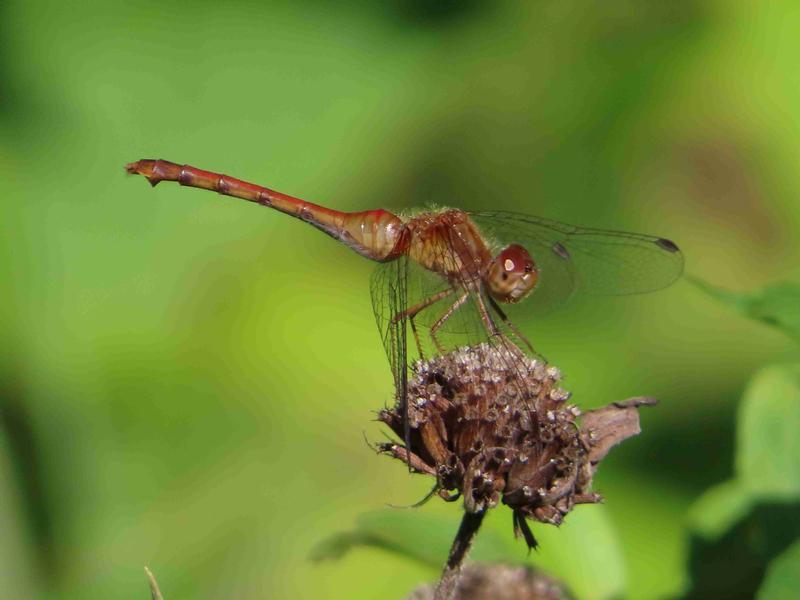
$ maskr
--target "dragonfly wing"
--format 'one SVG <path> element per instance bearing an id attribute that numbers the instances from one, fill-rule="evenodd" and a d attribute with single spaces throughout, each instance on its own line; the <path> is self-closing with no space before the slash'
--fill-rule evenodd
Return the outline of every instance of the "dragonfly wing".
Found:
<path id="1" fill-rule="evenodd" d="M 483 212 L 470 215 L 484 232 L 500 244 L 518 243 L 528 248 L 536 262 L 541 264 L 541 286 L 543 291 L 547 284 L 548 271 L 572 271 L 572 291 L 596 295 L 625 295 L 654 291 L 666 287 L 678 279 L 682 273 L 684 264 L 683 255 L 674 243 L 664 238 L 628 232 L 578 227 L 547 219 L 509 212 Z M 553 274 L 553 278 L 569 279 L 564 275 Z"/>
<path id="2" fill-rule="evenodd" d="M 447 349 L 467 345 L 477 338 L 476 329 L 480 334 L 480 321 L 474 308 L 466 305 L 452 313 L 439 328 L 435 343 L 430 330 L 448 311 L 464 291 L 458 283 L 448 281 L 404 256 L 394 261 L 379 264 L 373 273 L 371 283 L 371 295 L 376 321 L 396 382 L 400 380 L 403 370 L 411 367 L 419 359 L 438 354 L 437 342 Z"/>
<path id="3" fill-rule="evenodd" d="M 374 271 L 371 280 L 371 295 L 374 314 L 394 379 L 396 398 L 405 398 L 407 377 L 408 356 L 406 344 L 407 319 L 395 319 L 396 315 L 403 315 L 408 305 L 407 274 L 408 258 L 404 256 L 396 260 L 378 265 Z"/>

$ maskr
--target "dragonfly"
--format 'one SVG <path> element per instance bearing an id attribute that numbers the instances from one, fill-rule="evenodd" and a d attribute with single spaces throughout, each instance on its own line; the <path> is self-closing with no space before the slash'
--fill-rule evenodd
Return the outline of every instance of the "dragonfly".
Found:
<path id="1" fill-rule="evenodd" d="M 409 371 L 426 356 L 488 341 L 514 350 L 505 356 L 520 356 L 522 347 L 539 354 L 518 325 L 530 317 L 567 301 L 576 291 L 605 296 L 635 294 L 663 289 L 681 277 L 684 261 L 678 246 L 667 238 L 628 232 L 579 227 L 544 218 L 510 212 L 474 212 L 451 208 L 424 210 L 406 216 L 381 209 L 352 212 L 339 211 L 222 174 L 162 160 L 144 159 L 125 165 L 128 173 L 142 175 L 154 186 L 165 180 L 254 202 L 305 221 L 366 258 L 379 263 L 370 281 L 373 309 L 394 377 L 398 402 L 405 403 Z"/>

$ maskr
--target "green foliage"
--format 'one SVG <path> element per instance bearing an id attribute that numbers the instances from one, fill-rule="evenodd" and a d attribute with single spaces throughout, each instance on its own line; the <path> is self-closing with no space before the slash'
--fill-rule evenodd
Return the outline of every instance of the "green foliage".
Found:
<path id="1" fill-rule="evenodd" d="M 359 516 L 353 530 L 333 535 L 318 546 L 311 555 L 314 560 L 337 559 L 356 547 L 365 546 L 386 550 L 406 558 L 417 561 L 436 570 L 440 570 L 443 564 L 443 560 L 448 554 L 457 523 L 443 515 L 426 514 L 422 511 L 407 509 L 389 509 L 378 512 L 368 513 Z M 480 555 L 482 560 L 493 561 L 503 560 L 509 556 L 509 549 L 505 541 L 488 531 L 487 535 L 481 535 L 480 546 Z"/>
<path id="2" fill-rule="evenodd" d="M 10 0 L 0 3 L 0 555 L 0 590 L 19 598 L 143 598 L 141 565 L 151 566 L 168 598 L 396 598 L 439 570 L 426 564 L 363 548 L 334 563 L 308 563 L 309 549 L 370 511 L 426 492 L 404 470 L 373 456 L 362 440 L 381 435 L 369 421 L 391 396 L 391 380 L 369 307 L 369 264 L 304 224 L 239 201 L 124 176 L 122 165 L 135 159 L 159 157 L 224 172 L 340 209 L 404 208 L 429 204 L 518 211 L 588 226 L 626 229 L 673 238 L 685 252 L 688 269 L 730 289 L 752 287 L 742 282 L 783 280 L 800 261 L 800 198 L 797 71 L 800 19 L 795 0 L 761 3 L 704 0 L 670 1 L 452 3 L 434 15 L 426 2 L 175 2 Z M 581 597 L 623 595 L 642 600 L 675 596 L 683 582 L 684 518 L 691 501 L 714 482 L 730 479 L 735 402 L 754 370 L 792 349 L 783 338 L 745 323 L 724 306 L 680 283 L 658 294 L 572 304 L 559 315 L 532 319 L 529 337 L 565 375 L 579 405 L 588 408 L 639 393 L 660 398 L 660 409 L 643 420 L 643 435 L 613 454 L 596 482 L 608 505 L 578 509 L 561 528 L 536 527 L 542 547 L 530 560 L 567 579 Z M 699 520 L 723 537 L 769 501 L 751 497 L 737 470 L 732 492 L 721 490 Z M 796 333 L 790 290 L 743 306 L 742 311 Z M 510 516 L 496 511 L 477 540 L 526 561 L 525 545 L 511 541 Z M 412 513 L 420 522 L 418 546 L 444 547 L 458 524 L 455 514 L 439 525 L 426 521 L 434 502 Z M 781 456 L 764 475 L 769 482 L 791 459 Z"/>
<path id="3" fill-rule="evenodd" d="M 687 276 L 687 280 L 702 290 L 710 296 L 748 317 L 774 327 L 800 341 L 800 284 L 792 282 L 783 282 L 768 286 L 758 292 L 752 293 L 740 293 L 732 292 L 716 286 L 696 277 Z"/>
<path id="4" fill-rule="evenodd" d="M 761 588 L 761 597 L 777 597 L 791 589 L 797 574 L 797 564 L 789 564 L 797 554 L 797 545 L 800 538 L 800 387 L 800 364 L 780 364 L 766 367 L 754 375 L 746 389 L 738 411 L 735 478 L 708 490 L 695 504 L 690 514 L 691 549 L 689 566 L 691 579 L 690 598 L 724 597 L 751 598 Z M 736 308 L 751 318 L 772 323 L 792 335 L 798 332 L 792 328 L 798 323 L 798 286 L 786 284 L 767 288 L 760 293 L 747 295 L 725 292 L 694 280 L 716 298 Z M 799 588 L 795 586 L 793 598 Z"/>
<path id="5" fill-rule="evenodd" d="M 540 549 L 527 554 L 524 542 L 513 538 L 510 511 L 502 507 L 489 512 L 486 523 L 479 533 L 470 559 L 487 562 L 522 563 L 527 561 L 564 581 L 580 598 L 601 599 L 618 597 L 625 589 L 625 566 L 617 536 L 602 506 L 589 506 L 578 508 L 559 529 L 546 525 L 531 524 L 541 544 Z M 386 509 L 382 511 L 360 515 L 353 530 L 335 534 L 316 547 L 311 557 L 316 560 L 338 559 L 357 547 L 369 547 L 391 552 L 399 558 L 416 561 L 431 568 L 431 580 L 440 572 L 458 526 L 458 516 L 429 513 L 421 509 L 411 510 Z"/>
<path id="6" fill-rule="evenodd" d="M 689 575 L 692 584 L 686 598 L 752 598 L 761 585 L 766 569 L 773 560 L 800 536 L 800 501 L 751 500 L 748 510 L 715 537 L 706 537 L 701 528 L 693 529 L 690 546 Z M 692 516 L 695 521 L 706 517 L 706 513 L 695 509 Z M 742 499 L 734 497 L 729 502 L 737 503 Z"/>
<path id="7" fill-rule="evenodd" d="M 753 497 L 799 499 L 800 493 L 800 364 L 769 366 L 754 376 L 745 392 L 739 411 L 737 429 L 736 473 L 739 480 Z"/>
<path id="8" fill-rule="evenodd" d="M 795 600 L 800 589 L 800 539 L 772 561 L 769 567 L 763 584 L 759 590 L 758 600 Z"/>

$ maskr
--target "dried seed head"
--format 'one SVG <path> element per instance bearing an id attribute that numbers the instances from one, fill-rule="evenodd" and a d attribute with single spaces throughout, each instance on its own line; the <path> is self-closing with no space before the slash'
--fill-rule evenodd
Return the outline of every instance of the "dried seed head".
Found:
<path id="1" fill-rule="evenodd" d="M 650 398 L 636 398 L 583 414 L 575 405 L 565 403 L 570 394 L 559 387 L 560 370 L 525 355 L 514 346 L 479 344 L 416 363 L 408 383 L 407 414 L 409 429 L 409 448 L 393 444 L 380 445 L 382 451 L 406 462 L 416 471 L 434 476 L 442 497 L 453 499 L 461 495 L 467 512 L 478 512 L 495 506 L 501 501 L 513 509 L 515 532 L 525 537 L 531 547 L 535 542 L 525 518 L 558 525 L 575 504 L 600 502 L 601 497 L 591 492 L 591 482 L 596 466 L 612 446 L 639 432 L 638 406 L 655 402 Z M 402 439 L 405 435 L 403 403 L 399 402 L 393 409 L 382 411 L 378 417 Z"/>
<path id="2" fill-rule="evenodd" d="M 477 600 L 489 598 L 496 600 L 569 600 L 573 598 L 564 584 L 544 574 L 529 567 L 514 565 L 473 563 L 466 566 L 463 571 L 454 596 L 460 600 Z M 435 585 L 424 585 L 414 590 L 405 600 L 432 600 L 435 596 Z"/>

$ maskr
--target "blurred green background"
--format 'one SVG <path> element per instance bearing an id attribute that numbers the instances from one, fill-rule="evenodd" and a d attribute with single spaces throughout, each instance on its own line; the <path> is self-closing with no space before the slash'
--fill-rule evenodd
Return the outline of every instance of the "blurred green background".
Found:
<path id="1" fill-rule="evenodd" d="M 436 204 L 521 211 L 579 224 L 640 231 L 672 238 L 684 249 L 688 272 L 737 291 L 800 275 L 800 79 L 800 11 L 794 0 L 759 5 L 743 0 L 564 2 L 326 2 L 14 1 L 0 5 L 0 425 L 0 584 L 4 597 L 145 598 L 144 564 L 152 567 L 167 598 L 399 598 L 437 571 L 377 550 L 359 549 L 339 561 L 313 564 L 307 556 L 320 541 L 353 525 L 358 515 L 392 504 L 411 504 L 427 492 L 430 481 L 409 476 L 400 464 L 374 455 L 363 439 L 382 439 L 373 414 L 391 400 L 391 377 L 371 313 L 368 282 L 372 264 L 300 222 L 243 202 L 166 184 L 155 189 L 123 172 L 125 162 L 158 157 L 216 170 L 344 210 Z M 797 353 L 782 334 L 740 318 L 683 281 L 656 295 L 579 302 L 539 322 L 529 334 L 562 371 L 578 405 L 592 407 L 634 395 L 655 395 L 662 405 L 643 414 L 644 434 L 611 453 L 595 481 L 607 505 L 579 508 L 560 531 L 550 532 L 533 562 L 558 554 L 562 537 L 572 535 L 599 552 L 620 552 L 626 597 L 656 598 L 679 594 L 686 582 L 686 511 L 703 490 L 731 476 L 735 407 L 748 378 L 762 365 Z M 441 513 L 457 528 L 459 509 L 436 500 L 418 510 L 422 518 Z M 606 515 L 611 536 L 581 529 L 583 511 Z M 510 539 L 510 513 L 501 507 L 487 525 Z"/>

